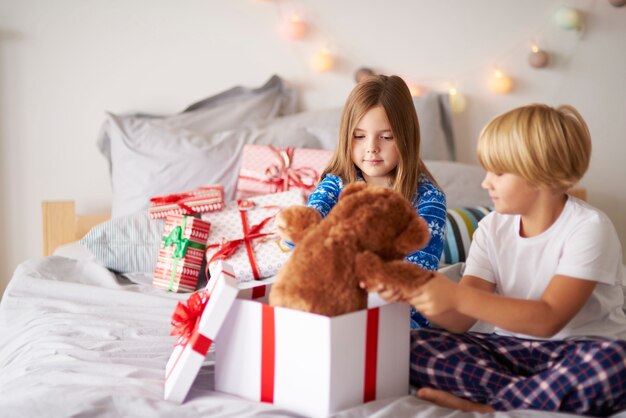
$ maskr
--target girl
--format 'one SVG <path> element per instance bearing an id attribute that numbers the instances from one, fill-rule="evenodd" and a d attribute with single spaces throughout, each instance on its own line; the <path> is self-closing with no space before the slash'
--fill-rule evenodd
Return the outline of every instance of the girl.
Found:
<path id="1" fill-rule="evenodd" d="M 431 231 L 431 240 L 425 248 L 410 255 L 405 259 L 428 270 L 437 271 L 443 248 L 443 239 L 445 234 L 446 208 L 445 195 L 440 189 L 420 158 L 420 133 L 418 119 L 408 86 L 397 76 L 376 75 L 367 78 L 357 84 L 349 96 L 343 110 L 338 143 L 331 161 L 322 174 L 320 183 L 309 197 L 307 206 L 317 209 L 324 218 L 336 203 L 344 185 L 359 181 L 395 189 L 411 201 L 417 213 L 427 221 Z M 427 321 L 413 309 L 411 316 L 412 328 L 428 325 Z M 275 222 L 278 231 L 286 242 L 290 241 L 284 230 L 284 221 L 279 215 Z"/>
<path id="2" fill-rule="evenodd" d="M 574 412 L 580 414 L 607 415 L 626 407 L 626 317 L 622 309 L 624 302 L 622 290 L 622 250 L 614 226 L 603 213 L 582 201 L 567 195 L 566 191 L 584 175 L 590 161 L 591 141 L 587 126 L 577 110 L 567 105 L 555 109 L 544 105 L 528 105 L 494 118 L 482 131 L 478 144 L 478 159 L 487 172 L 482 185 L 490 193 L 495 210 L 481 221 L 473 239 L 463 278 L 456 284 L 440 274 L 408 298 L 408 302 L 443 329 L 415 330 L 412 334 L 411 380 L 421 398 L 449 407 L 480 411 L 527 409 Z M 466 333 L 478 319 L 495 325 L 494 334 Z M 398 296 L 393 289 L 380 289 L 386 299 L 397 300 Z"/>

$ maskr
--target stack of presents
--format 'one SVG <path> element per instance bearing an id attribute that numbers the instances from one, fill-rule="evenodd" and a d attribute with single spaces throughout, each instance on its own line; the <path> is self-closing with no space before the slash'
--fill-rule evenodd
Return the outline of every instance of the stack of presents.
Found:
<path id="1" fill-rule="evenodd" d="M 166 367 L 165 399 L 183 403 L 211 347 L 215 343 L 215 390 L 233 394 L 255 401 L 268 402 L 306 416 L 322 416 L 372 400 L 409 394 L 409 306 L 401 304 L 372 304 L 369 309 L 332 318 L 268 305 L 267 300 L 273 277 L 289 257 L 289 250 L 282 245 L 273 227 L 274 216 L 284 207 L 304 204 L 307 196 L 314 188 L 331 155 L 330 151 L 292 148 L 277 149 L 271 146 L 247 145 L 244 149 L 235 202 L 224 202 L 224 189 L 217 184 L 153 199 L 149 212 L 153 219 L 166 218 L 153 284 L 171 292 L 193 292 L 185 303 L 179 303 L 172 317 L 173 333 L 179 337 Z M 208 281 L 205 288 L 195 292 L 202 269 L 206 269 Z"/>

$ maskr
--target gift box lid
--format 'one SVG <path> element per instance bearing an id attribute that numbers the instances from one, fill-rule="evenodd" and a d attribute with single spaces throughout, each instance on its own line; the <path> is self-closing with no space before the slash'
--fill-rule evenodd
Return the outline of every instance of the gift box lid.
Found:
<path id="1" fill-rule="evenodd" d="M 229 264 L 223 262 L 216 263 L 211 270 L 211 280 L 205 289 L 190 296 L 186 304 L 179 302 L 172 318 L 172 322 L 175 327 L 174 333 L 180 335 L 166 366 L 164 396 L 166 400 L 182 403 L 187 395 L 201 367 L 208 352 L 239 292 L 233 269 Z"/>

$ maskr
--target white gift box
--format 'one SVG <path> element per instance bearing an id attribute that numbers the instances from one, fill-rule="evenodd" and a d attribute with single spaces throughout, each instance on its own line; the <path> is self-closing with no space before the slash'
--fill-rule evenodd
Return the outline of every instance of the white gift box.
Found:
<path id="1" fill-rule="evenodd" d="M 252 400 L 268 402 L 306 416 L 324 416 L 371 400 L 408 395 L 409 391 L 410 333 L 409 306 L 404 304 L 373 305 L 382 301 L 370 297 L 370 308 L 360 311 L 332 318 L 284 308 L 274 307 L 255 301 L 238 299 L 234 302 L 217 337 L 215 364 L 215 389 Z"/>
<path id="2" fill-rule="evenodd" d="M 385 304 L 376 294 L 370 294 L 369 309 L 335 317 L 329 317 L 283 308 L 273 307 L 258 301 L 266 301 L 274 277 L 252 283 L 236 283 L 233 267 L 224 262 L 218 262 L 211 266 L 211 277 L 206 289 L 210 296 L 195 330 L 187 340 L 176 345 L 166 367 L 165 399 L 180 403 L 184 400 L 203 363 L 210 346 L 215 340 L 215 389 L 255 401 L 269 402 L 286 409 L 307 416 L 323 416 L 373 400 L 407 395 L 409 391 L 409 363 L 410 337 L 409 306 L 405 304 Z"/>
<path id="3" fill-rule="evenodd" d="M 215 264 L 212 274 L 212 280 L 210 284 L 204 291 L 211 295 L 202 313 L 196 328 L 187 339 L 177 342 L 166 366 L 164 398 L 182 404 L 198 373 L 210 348 L 232 305 L 239 292 L 232 267 L 225 263 L 220 263 Z"/>

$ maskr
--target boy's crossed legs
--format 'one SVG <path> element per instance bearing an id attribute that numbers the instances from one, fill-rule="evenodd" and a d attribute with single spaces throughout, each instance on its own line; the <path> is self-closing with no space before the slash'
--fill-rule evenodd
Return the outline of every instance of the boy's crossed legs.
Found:
<path id="1" fill-rule="evenodd" d="M 470 333 L 466 334 L 455 334 L 439 329 L 425 329 L 412 331 L 411 366 L 411 384 L 422 389 L 417 392 L 419 397 L 442 406 L 469 411 L 482 411 L 522 409 L 575 412 L 581 414 L 606 415 L 626 408 L 626 341 L 598 339 L 578 340 L 528 340 L 491 334 Z"/>

